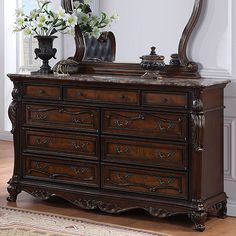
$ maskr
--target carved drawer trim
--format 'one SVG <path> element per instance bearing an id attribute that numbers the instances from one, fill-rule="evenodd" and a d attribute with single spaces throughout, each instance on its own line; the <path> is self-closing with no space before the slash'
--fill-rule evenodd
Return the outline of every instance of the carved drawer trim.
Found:
<path id="1" fill-rule="evenodd" d="M 36 179 L 41 180 L 52 182 L 70 183 L 72 184 L 89 186 L 94 187 L 99 187 L 99 167 L 98 163 L 94 162 L 95 163 L 85 162 L 80 161 L 74 162 L 70 161 L 70 163 L 57 160 L 47 160 L 42 157 L 38 157 L 32 156 L 33 157 L 26 156 L 28 157 L 24 157 L 24 168 L 23 172 L 24 174 L 24 178 Z"/>
<path id="2" fill-rule="evenodd" d="M 142 112 L 138 111 L 130 112 L 132 111 L 109 110 L 103 110 L 102 113 L 102 132 L 105 133 L 129 135 L 136 136 L 156 138 L 163 138 L 181 140 L 187 140 L 187 121 L 188 123 L 187 115 L 183 114 L 177 114 L 150 112 L 144 111 Z"/>
<path id="3" fill-rule="evenodd" d="M 28 129 L 24 129 L 24 152 L 39 153 L 49 154 L 53 154 L 57 156 L 64 156 L 73 157 L 79 159 L 90 159 L 97 160 L 99 157 L 99 138 L 95 135 L 83 135 L 71 133 L 63 132 L 65 133 L 55 132 L 48 132 L 36 130 Z"/>
<path id="4" fill-rule="evenodd" d="M 103 136 L 101 143 L 103 144 L 102 151 L 102 160 L 104 161 L 122 163 L 141 165 L 162 167 L 167 168 L 172 168 L 186 170 L 187 168 L 187 144 L 168 144 L 161 142 L 148 141 L 144 140 L 130 139 L 121 139 L 113 137 Z"/>
<path id="5" fill-rule="evenodd" d="M 99 126 L 99 113 L 98 109 L 92 108 L 77 107 L 61 106 L 51 105 L 47 105 L 25 104 L 23 110 L 24 108 L 24 123 L 27 125 L 34 126 L 59 128 L 66 129 L 64 128 L 71 129 L 75 129 L 91 131 L 98 132 Z"/>
<path id="6" fill-rule="evenodd" d="M 183 199 L 188 199 L 188 184 L 187 173 L 181 172 L 165 171 L 156 170 L 145 168 L 140 169 L 124 166 L 116 166 L 104 164 L 102 166 L 102 188 L 107 189 L 121 190 L 122 191 L 139 193 L 151 195 L 162 196 Z"/>

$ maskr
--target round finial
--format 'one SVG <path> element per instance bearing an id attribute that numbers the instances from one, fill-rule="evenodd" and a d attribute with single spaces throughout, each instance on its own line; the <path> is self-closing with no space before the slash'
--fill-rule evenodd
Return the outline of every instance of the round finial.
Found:
<path id="1" fill-rule="evenodd" d="M 156 47 L 154 45 L 152 48 L 151 46 L 151 51 L 150 55 L 156 55 Z"/>

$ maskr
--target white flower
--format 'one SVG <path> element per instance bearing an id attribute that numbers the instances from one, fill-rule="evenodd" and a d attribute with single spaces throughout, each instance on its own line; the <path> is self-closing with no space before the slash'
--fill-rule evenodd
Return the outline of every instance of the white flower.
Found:
<path id="1" fill-rule="evenodd" d="M 66 17 L 67 15 L 66 25 L 69 26 L 75 26 L 77 23 L 77 17 L 74 15 L 67 14 Z"/>
<path id="2" fill-rule="evenodd" d="M 39 15 L 39 11 L 35 9 L 30 12 L 30 17 L 33 19 L 37 19 L 35 18 Z"/>
<path id="3" fill-rule="evenodd" d="M 64 9 L 60 7 L 60 8 L 57 13 L 58 18 L 61 19 L 65 19 L 65 9 Z"/>
<path id="4" fill-rule="evenodd" d="M 89 0 L 84 0 L 84 4 L 88 4 L 92 1 Z"/>
<path id="5" fill-rule="evenodd" d="M 79 1 L 74 1 L 73 5 L 75 9 L 78 9 L 81 4 Z"/>
<path id="6" fill-rule="evenodd" d="M 15 10 L 15 13 L 16 17 L 19 17 L 24 15 L 23 9 L 21 8 L 19 8 Z"/>
<path id="7" fill-rule="evenodd" d="M 116 13 L 115 13 L 111 16 L 111 20 L 117 22 L 120 18 L 118 14 Z"/>
<path id="8" fill-rule="evenodd" d="M 28 27 L 29 28 L 25 28 L 23 31 L 25 35 L 32 35 L 32 30 Z"/>
<path id="9" fill-rule="evenodd" d="M 46 14 L 42 13 L 40 13 L 38 17 L 36 19 L 38 23 L 44 24 L 46 22 L 47 16 Z"/>
<path id="10" fill-rule="evenodd" d="M 24 18 L 22 17 L 18 17 L 16 20 L 15 25 L 16 23 L 16 26 L 20 28 L 24 26 L 25 22 Z"/>
<path id="11" fill-rule="evenodd" d="M 89 15 L 82 12 L 78 15 L 78 21 L 83 23 L 87 23 L 89 19 Z"/>
<path id="12" fill-rule="evenodd" d="M 101 33 L 100 32 L 99 28 L 98 27 L 94 27 L 92 32 L 91 35 L 92 36 L 98 39 L 99 38 Z"/>

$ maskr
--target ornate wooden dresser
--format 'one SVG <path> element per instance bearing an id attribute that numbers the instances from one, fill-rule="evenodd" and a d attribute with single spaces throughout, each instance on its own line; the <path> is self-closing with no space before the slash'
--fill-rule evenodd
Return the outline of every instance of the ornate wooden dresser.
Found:
<path id="1" fill-rule="evenodd" d="M 144 80 L 134 76 L 86 75 L 79 75 L 63 77 L 36 75 L 24 75 L 13 74 L 9 75 L 14 84 L 13 100 L 9 108 L 9 116 L 12 122 L 13 128 L 15 151 L 15 163 L 13 176 L 9 183 L 9 201 L 16 201 L 17 195 L 23 190 L 38 198 L 46 200 L 54 196 L 59 196 L 84 209 L 98 209 L 110 213 L 117 213 L 128 210 L 138 208 L 144 209 L 154 216 L 165 217 L 177 214 L 188 214 L 194 223 L 196 230 L 203 231 L 207 214 L 217 215 L 222 217 L 226 215 L 226 196 L 223 185 L 223 89 L 229 81 L 194 79 L 176 79 L 166 78 L 162 80 Z"/>

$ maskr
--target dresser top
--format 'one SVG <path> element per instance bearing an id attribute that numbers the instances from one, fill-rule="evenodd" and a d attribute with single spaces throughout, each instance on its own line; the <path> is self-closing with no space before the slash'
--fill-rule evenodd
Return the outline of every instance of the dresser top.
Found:
<path id="1" fill-rule="evenodd" d="M 45 82 L 49 81 L 62 82 L 86 82 L 90 83 L 91 82 L 100 83 L 123 84 L 143 85 L 149 86 L 147 85 L 160 86 L 165 86 L 186 87 L 197 87 L 202 88 L 220 85 L 225 85 L 231 82 L 227 79 L 189 79 L 169 78 L 165 78 L 157 80 L 155 79 L 142 79 L 136 76 L 128 76 L 106 75 L 102 75 L 82 74 L 66 76 L 44 75 L 17 74 L 8 74 L 12 81 L 19 81 L 24 79 L 24 81 L 28 81 L 43 82 L 45 79 Z"/>

